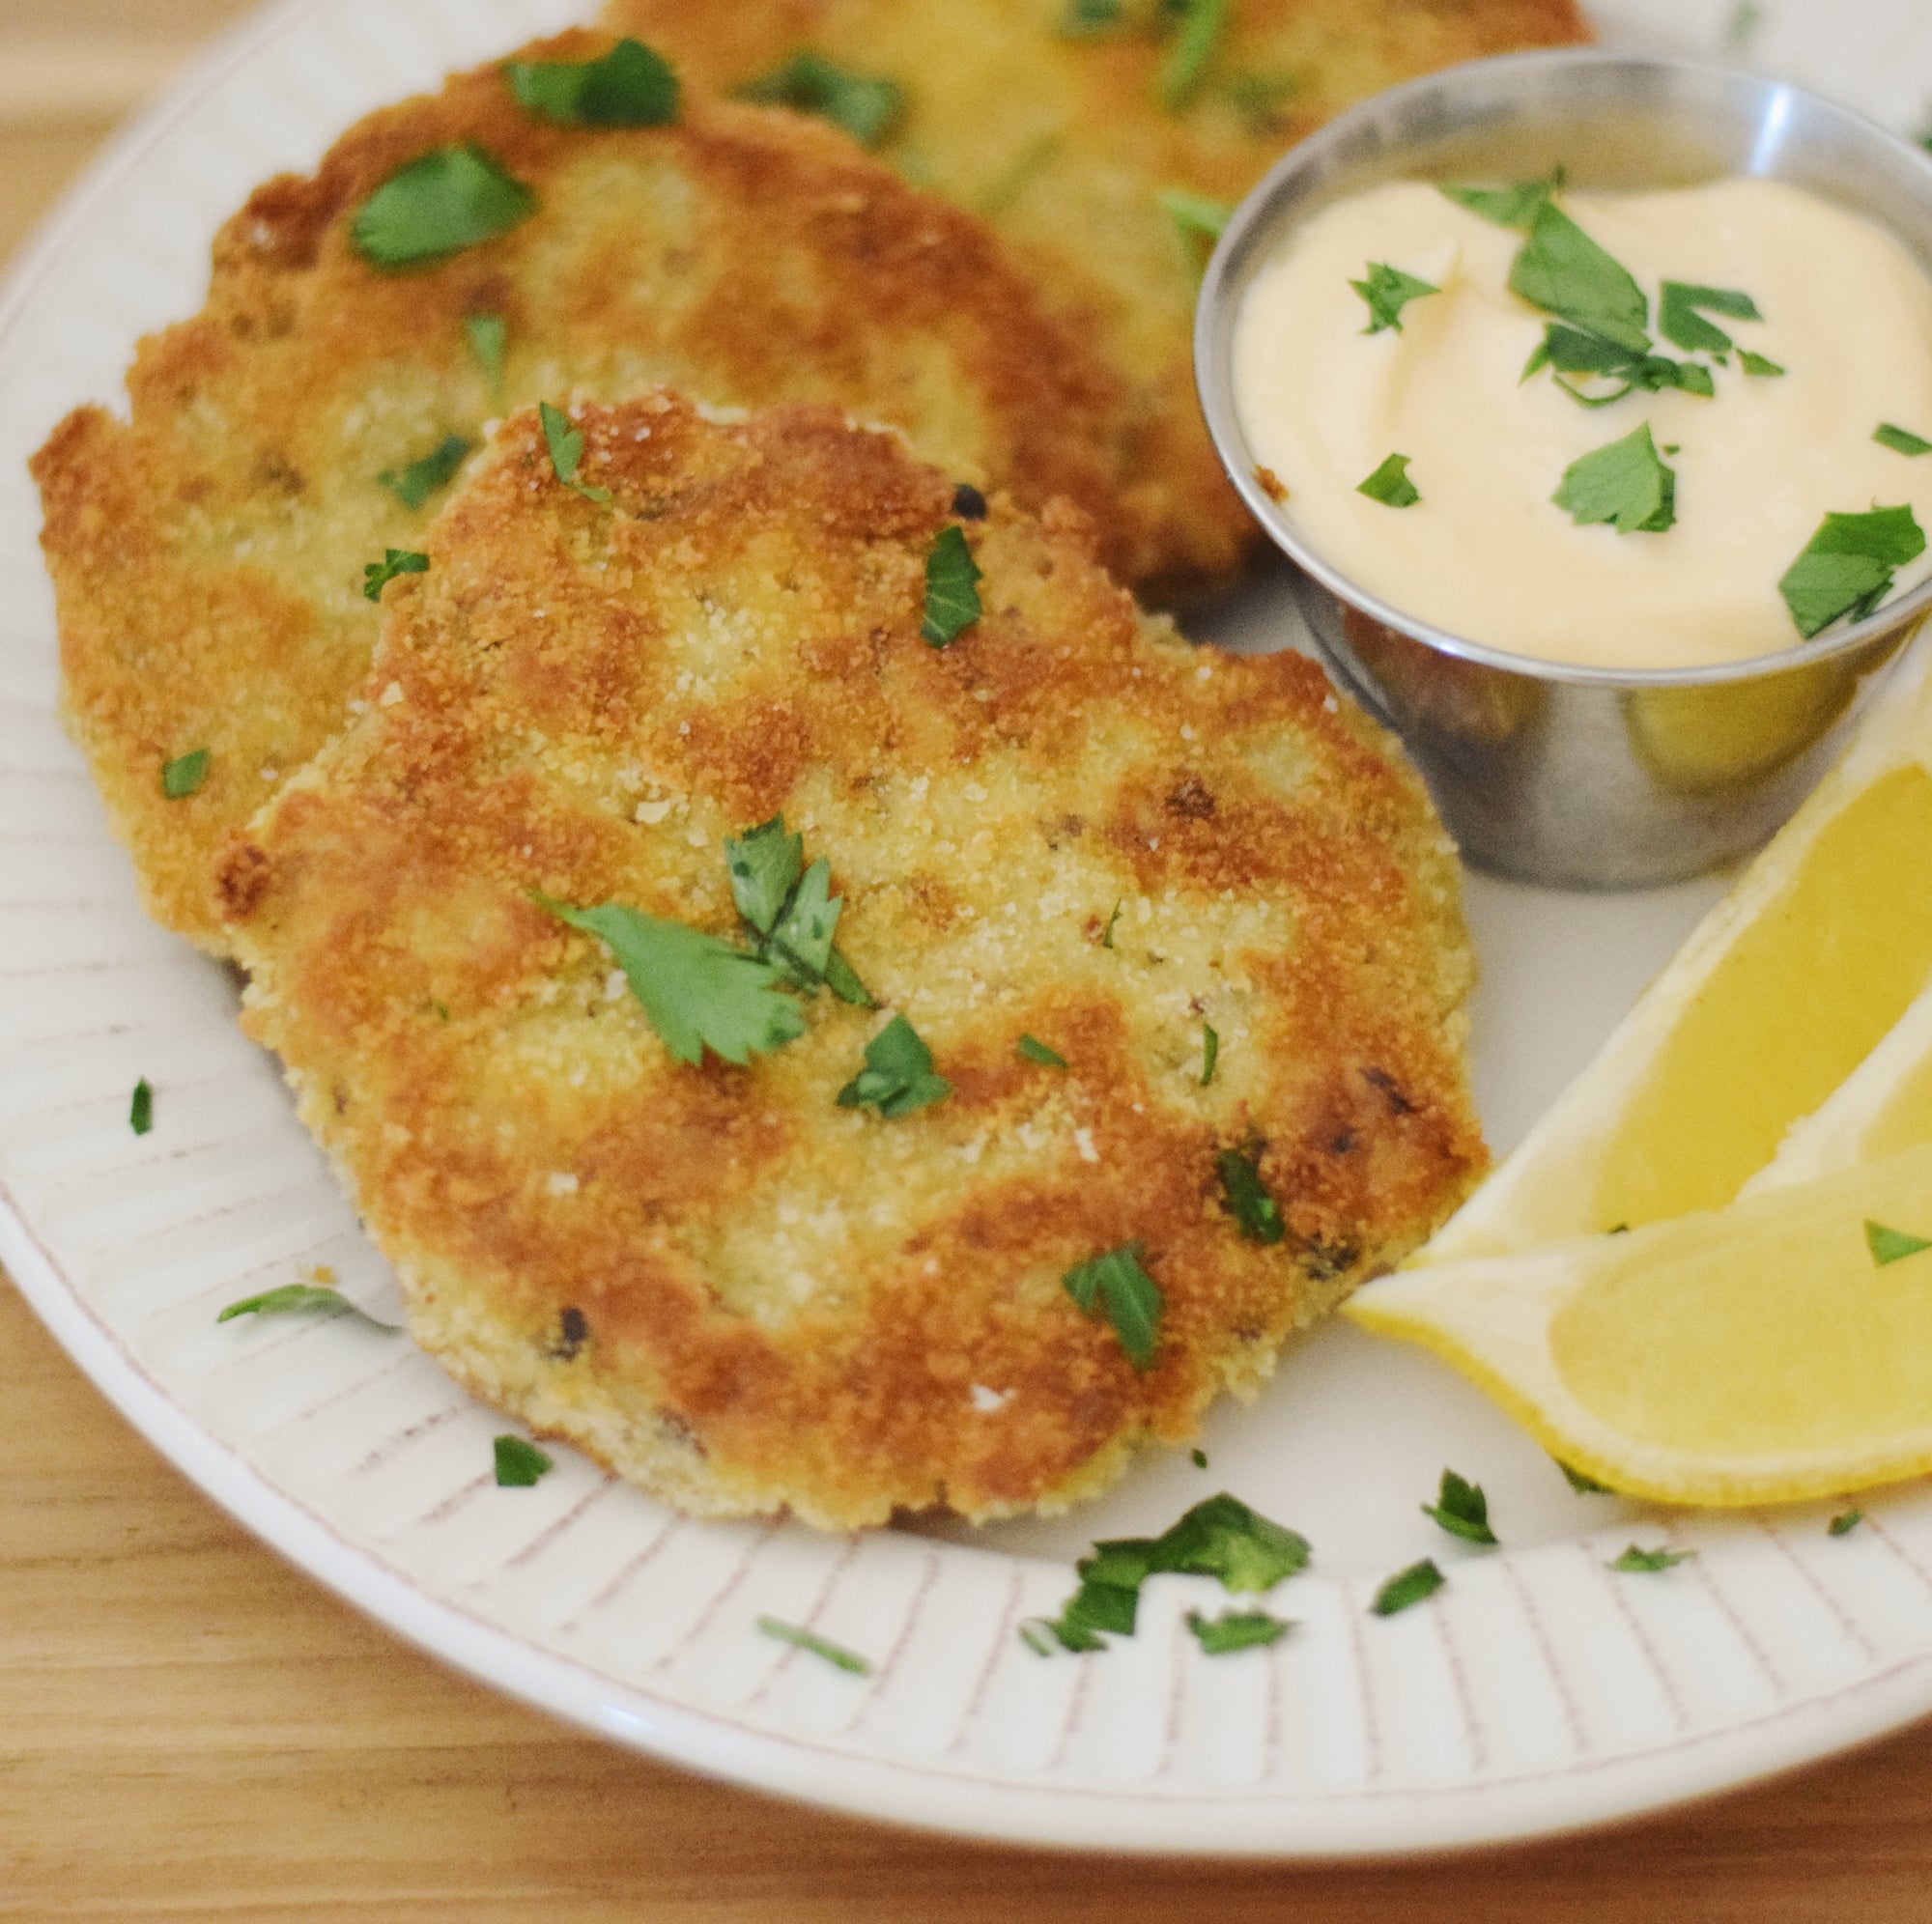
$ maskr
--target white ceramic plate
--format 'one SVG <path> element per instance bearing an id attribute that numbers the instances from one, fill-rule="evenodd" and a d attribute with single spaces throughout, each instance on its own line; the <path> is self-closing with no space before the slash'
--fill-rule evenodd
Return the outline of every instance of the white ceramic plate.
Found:
<path id="1" fill-rule="evenodd" d="M 214 1323 L 219 1305 L 327 1262 L 361 1304 L 394 1314 L 393 1284 L 295 1118 L 273 1064 L 238 1034 L 230 977 L 145 921 L 78 758 L 54 722 L 55 628 L 24 459 L 72 403 L 115 396 L 137 336 L 199 305 L 213 231 L 257 180 L 308 165 L 357 114 L 583 13 L 587 0 L 283 0 L 225 43 L 113 148 L 19 267 L 0 307 L 0 1257 L 70 1352 L 159 1448 L 261 1537 L 397 1630 L 483 1679 L 619 1740 L 751 1784 L 892 1819 L 998 1837 L 1126 1850 L 1297 1854 L 1386 1853 L 1520 1836 L 1653 1807 L 1825 1753 L 1932 1710 L 1932 1502 L 1916 1487 L 1873 1503 L 1863 1530 L 1828 1540 L 1822 1511 L 1677 1521 L 1571 1492 L 1554 1467 L 1486 1402 L 1422 1355 L 1333 1326 L 1293 1355 L 1258 1407 L 1218 1412 L 1206 1438 L 1213 1469 L 1152 1462 L 1109 1502 L 1059 1522 L 836 1540 L 802 1530 L 688 1523 L 570 1456 L 534 1490 L 495 1488 L 489 1440 L 502 1426 L 407 1344 L 350 1319 Z M 1476 1036 L 1478 1091 L 1495 1146 L 1506 1148 L 1575 1070 L 1718 891 L 1712 883 L 1621 900 L 1543 895 L 1472 878 L 1469 903 L 1485 968 Z M 1313 1538 L 1318 1565 L 1273 1599 L 1299 1627 L 1274 1650 L 1206 1659 L 1181 1620 L 1222 1595 L 1198 1578 L 1151 1582 L 1138 1636 L 1098 1657 L 1040 1660 L 1014 1636 L 1021 1617 L 1055 1610 L 1091 1538 L 1160 1529 L 1193 1500 L 1225 1486 Z M 1611 43 L 1720 53 L 1740 15 L 1756 26 L 1733 51 L 1916 130 L 1932 98 L 1932 20 L 1918 0 L 1605 1 L 1597 17 Z M 1465 1556 L 1417 1512 L 1446 1462 L 1485 1484 L 1508 1549 Z M 758 1612 L 811 1626 L 877 1660 L 861 1681 L 755 1634 Z M 1431 1603 L 1389 1621 L 1364 1614 L 1378 1579 L 1426 1554 L 1451 1576 Z M 1701 1554 L 1665 1576 L 1611 1576 L 1605 1558 L 1668 1533 Z M 1289 620 L 1277 585 L 1249 597 L 1230 639 L 1280 638 Z M 141 1075 L 156 1089 L 154 1133 L 129 1133 L 128 1092 Z"/>

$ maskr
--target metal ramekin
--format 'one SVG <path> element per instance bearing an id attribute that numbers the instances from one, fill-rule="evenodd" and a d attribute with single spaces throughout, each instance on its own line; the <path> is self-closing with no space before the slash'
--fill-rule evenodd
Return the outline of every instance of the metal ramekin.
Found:
<path id="1" fill-rule="evenodd" d="M 1561 161 L 1574 187 L 1650 190 L 1742 173 L 1786 181 L 1884 224 L 1932 271 L 1932 157 L 1855 113 L 1788 85 L 1691 62 L 1559 50 L 1470 63 L 1377 96 L 1289 153 L 1236 210 L 1207 269 L 1196 321 L 1196 370 L 1203 407 L 1223 463 L 1270 537 L 1297 565 L 1301 607 L 1338 679 L 1405 739 L 1468 861 L 1499 874 L 1547 886 L 1608 890 L 1652 886 L 1697 874 L 1755 848 L 1789 815 L 1833 755 L 1879 669 L 1918 629 L 1932 603 L 1930 579 L 1861 622 L 1771 655 L 1705 668 L 1613 670 L 1532 662 L 1408 617 L 1344 577 L 1307 545 L 1259 480 L 1232 401 L 1233 326 L 1249 280 L 1289 229 L 1337 199 L 1387 179 L 1510 181 L 1539 177 Z"/>

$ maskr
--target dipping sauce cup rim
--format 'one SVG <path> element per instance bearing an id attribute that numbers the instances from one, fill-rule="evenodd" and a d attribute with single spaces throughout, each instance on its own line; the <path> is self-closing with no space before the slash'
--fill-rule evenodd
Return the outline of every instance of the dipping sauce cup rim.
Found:
<path id="1" fill-rule="evenodd" d="M 1807 114 L 1843 121 L 1858 136 L 1878 142 L 1932 204 L 1932 156 L 1867 117 L 1799 87 L 1708 62 L 1581 49 L 1547 49 L 1497 56 L 1462 64 L 1384 91 L 1344 112 L 1286 154 L 1236 209 L 1205 269 L 1194 329 L 1195 370 L 1201 404 L 1218 454 L 1243 499 L 1280 550 L 1329 592 L 1378 623 L 1451 657 L 1545 681 L 1611 688 L 1655 689 L 1721 685 L 1800 668 L 1856 651 L 1923 614 L 1932 602 L 1932 575 L 1858 623 L 1776 651 L 1739 660 L 1667 668 L 1578 665 L 1506 651 L 1443 630 L 1380 599 L 1336 569 L 1302 537 L 1259 481 L 1234 402 L 1233 349 L 1236 310 L 1254 268 L 1298 224 L 1298 215 L 1283 213 L 1309 189 L 1332 184 L 1326 162 L 1373 125 L 1400 127 L 1414 105 L 1486 82 L 1520 80 L 1531 97 L 1538 77 L 1555 70 L 1590 68 L 1674 74 L 1802 102 Z M 1405 140 L 1398 133 L 1382 149 L 1399 159 Z M 1912 249 L 1930 279 L 1932 265 Z"/>

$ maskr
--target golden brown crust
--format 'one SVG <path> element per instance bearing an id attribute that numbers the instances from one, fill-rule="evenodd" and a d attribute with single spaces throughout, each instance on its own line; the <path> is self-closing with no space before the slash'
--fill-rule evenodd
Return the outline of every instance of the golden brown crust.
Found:
<path id="1" fill-rule="evenodd" d="M 908 106 L 879 151 L 914 178 L 985 216 L 1021 254 L 1054 308 L 1095 341 L 1133 385 L 1136 405 L 1128 503 L 1143 544 L 1117 573 L 1179 593 L 1225 579 L 1256 538 L 1254 526 L 1216 460 L 1194 396 L 1190 329 L 1203 243 L 1176 233 L 1157 201 L 1163 189 L 1181 188 L 1231 204 L 1241 199 L 1281 154 L 1347 106 L 1402 80 L 1482 55 L 1588 41 L 1590 29 L 1575 0 L 1240 0 L 1195 97 L 1178 113 L 1159 105 L 1161 71 L 1171 42 L 1142 28 L 1071 37 L 1061 31 L 1072 0 L 607 0 L 606 23 L 656 45 L 701 86 L 728 92 L 807 46 L 902 88 Z M 1161 0 L 1124 0 L 1126 21 L 1167 16 Z"/>
<path id="2" fill-rule="evenodd" d="M 561 129 L 518 109 L 494 66 L 366 119 L 340 139 L 313 178 L 270 181 L 220 233 L 208 304 L 200 315 L 143 343 L 130 375 L 131 421 L 85 408 L 65 421 L 33 462 L 45 508 L 43 545 L 60 598 L 66 707 L 158 918 L 212 947 L 221 940 L 207 883 L 211 851 L 337 729 L 375 639 L 376 612 L 359 595 L 363 565 L 415 542 L 431 512 L 408 510 L 376 481 L 456 433 L 474 440 L 495 401 L 461 324 L 486 311 L 507 320 L 511 401 L 624 394 L 666 380 L 725 406 L 810 398 L 900 429 L 956 478 L 1008 489 L 1037 508 L 1064 495 L 1093 513 L 1112 555 L 1131 566 L 1133 542 L 1119 477 L 1130 430 L 1122 383 L 1069 327 L 1053 321 L 984 225 L 867 160 L 830 128 L 784 114 L 695 99 L 675 128 Z M 477 140 L 539 195 L 543 209 L 520 229 L 423 272 L 379 273 L 348 244 L 353 212 L 400 165 L 434 147 Z M 159 765 L 201 747 L 213 750 L 208 785 L 191 801 L 162 799 Z M 578 33 L 527 51 L 582 58 L 610 40 Z"/>
<path id="3" fill-rule="evenodd" d="M 966 534 L 984 572 L 981 619 L 943 651 L 920 639 L 924 559 L 952 503 L 949 478 L 820 409 L 785 408 L 724 426 L 666 396 L 580 410 L 587 480 L 614 491 L 608 512 L 557 485 L 530 412 L 515 415 L 424 541 L 429 572 L 392 583 L 364 714 L 233 844 L 224 869 L 254 1033 L 276 1049 L 403 1282 L 416 1334 L 470 1386 L 690 1510 L 860 1524 L 944 1503 L 972 1517 L 1062 1504 L 1111 1480 L 1140 1439 L 1184 1440 L 1220 1388 L 1254 1389 L 1285 1338 L 1420 1240 L 1464 1192 L 1483 1157 L 1459 1061 L 1469 965 L 1451 852 L 1413 776 L 1307 660 L 1195 653 L 1107 580 L 1077 510 L 1032 521 L 1002 497 Z M 881 1002 L 907 1014 L 954 1086 L 950 1100 L 892 1121 L 835 1102 L 883 1017 L 817 996 L 803 1038 L 742 1068 L 675 1062 L 595 943 L 531 901 L 618 902 L 728 936 L 735 927 L 722 840 L 778 810 L 834 868 L 840 947 Z M 1061 1287 L 1069 1266 L 1134 1239 L 1167 1298 L 1158 1366 L 1143 1375 Z M 1280 1247 L 1241 1240 L 1222 1202 L 1216 1152 L 1252 1144 L 1289 1224 Z M 1064 1054 L 1065 1072 L 1018 1057 L 1023 1033 Z M 1214 1082 L 1200 1084 L 1204 1022 L 1221 1035 Z"/>

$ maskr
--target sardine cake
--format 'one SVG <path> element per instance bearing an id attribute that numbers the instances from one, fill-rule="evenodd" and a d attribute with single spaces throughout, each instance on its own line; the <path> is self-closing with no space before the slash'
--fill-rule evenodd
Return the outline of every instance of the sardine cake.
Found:
<path id="1" fill-rule="evenodd" d="M 1420 1241 L 1465 1192 L 1483 1159 L 1460 1059 L 1470 967 L 1452 849 L 1397 750 L 1303 659 L 1198 652 L 1109 580 L 1079 511 L 981 504 L 890 436 L 802 406 L 725 422 L 667 394 L 576 410 L 582 461 L 565 486 L 536 416 L 517 413 L 421 541 L 428 568 L 391 582 L 363 714 L 234 841 L 220 870 L 252 1033 L 274 1049 L 401 1281 L 415 1337 L 473 1391 L 690 1512 L 860 1525 L 940 1505 L 974 1518 L 1060 1506 L 1107 1485 L 1143 1440 L 1184 1441 L 1218 1390 L 1255 1391 L 1286 1339 Z"/>
<path id="2" fill-rule="evenodd" d="M 1097 343 L 1131 384 L 1136 421 L 1131 477 L 1141 547 L 1128 573 L 1186 588 L 1226 577 L 1255 538 L 1254 524 L 1222 473 L 1196 404 L 1191 356 L 1192 309 L 1215 207 L 1238 202 L 1283 152 L 1347 106 L 1399 81 L 1482 55 L 1587 41 L 1588 23 L 1572 0 L 608 0 L 606 23 L 655 43 L 699 84 L 819 105 L 873 139 L 877 152 L 923 184 L 983 215 L 1018 252 L 1057 311 Z"/>
<path id="3" fill-rule="evenodd" d="M 1052 320 L 985 225 L 868 160 L 831 128 L 776 111 L 686 99 L 674 125 L 561 125 L 520 103 L 497 66 L 363 121 L 339 141 L 313 178 L 270 181 L 221 232 L 205 310 L 143 343 L 130 375 L 131 419 L 88 407 L 68 418 L 34 461 L 45 506 L 44 547 L 59 597 L 66 711 L 158 919 L 213 948 L 221 940 L 208 887 L 213 852 L 341 725 L 375 641 L 377 613 L 362 592 L 366 565 L 415 547 L 443 485 L 500 403 L 633 393 L 667 380 L 720 405 L 811 399 L 899 428 L 959 481 L 1009 488 L 1036 506 L 1065 495 L 1115 532 L 1122 527 L 1121 386 L 1075 331 Z M 452 197 L 443 214 L 500 214 L 508 231 L 440 255 L 380 269 L 354 238 L 378 188 L 435 155 L 445 172 L 410 179 Z M 524 51 L 524 66 L 580 64 L 605 55 L 609 38 L 578 34 Z M 198 791 L 165 795 L 162 768 L 206 750 Z M 392 193 L 385 260 L 413 237 Z"/>

